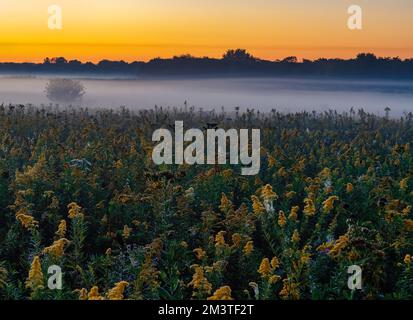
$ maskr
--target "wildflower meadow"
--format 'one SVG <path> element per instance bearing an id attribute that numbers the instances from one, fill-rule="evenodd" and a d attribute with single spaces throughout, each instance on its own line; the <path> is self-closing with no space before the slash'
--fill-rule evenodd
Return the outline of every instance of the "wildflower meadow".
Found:
<path id="1" fill-rule="evenodd" d="M 411 143 L 413 136 L 413 114 L 406 114 L 399 118 L 371 115 L 362 110 L 339 113 L 334 111 L 282 113 L 275 110 L 265 114 L 253 110 L 203 111 L 187 108 L 154 109 L 145 111 L 61 108 L 57 106 L 1 105 L 0 110 L 0 300 L 52 299 L 109 300 L 187 300 L 191 299 L 228 300 L 264 300 L 413 299 L 413 154 Z M 241 176 L 239 165 L 156 165 L 152 160 L 152 133 L 159 128 L 171 128 L 177 119 L 190 128 L 245 128 L 261 130 L 260 171 L 256 176 Z M 357 265 L 362 269 L 362 289 L 350 290 L 348 286 L 348 266 Z M 62 272 L 61 289 L 49 289 L 49 266 L 58 266 Z"/>

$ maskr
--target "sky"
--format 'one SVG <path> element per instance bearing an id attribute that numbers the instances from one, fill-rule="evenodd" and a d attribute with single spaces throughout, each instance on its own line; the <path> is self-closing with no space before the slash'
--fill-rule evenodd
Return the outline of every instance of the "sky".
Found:
<path id="1" fill-rule="evenodd" d="M 197 56 L 220 57 L 227 48 L 244 48 L 257 57 L 273 60 L 293 55 L 303 58 L 314 59 L 321 57 L 351 58 L 360 52 L 372 52 L 380 56 L 413 57 L 413 0 L 86 0 L 0 0 L 0 61 L 22 61 L 39 62 L 46 57 L 63 56 L 67 58 L 95 62 L 103 59 L 132 61 L 137 60 L 147 60 L 157 57 L 168 57 L 187 53 Z M 347 10 L 351 4 L 358 4 L 363 10 L 363 30 L 350 30 L 347 26 L 348 15 Z M 59 5 L 62 9 L 62 30 L 52 30 L 48 28 L 48 9 L 49 5 Z"/>

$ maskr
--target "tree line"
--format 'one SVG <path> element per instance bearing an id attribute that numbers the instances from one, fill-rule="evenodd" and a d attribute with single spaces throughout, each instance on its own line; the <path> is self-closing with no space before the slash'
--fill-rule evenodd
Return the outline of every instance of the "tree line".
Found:
<path id="1" fill-rule="evenodd" d="M 63 57 L 47 58 L 41 63 L 0 63 L 0 73 L 26 73 L 99 74 L 137 76 L 165 76 L 170 75 L 177 76 L 184 75 L 203 76 L 224 75 L 233 76 L 303 76 L 348 77 L 393 78 L 400 78 L 413 79 L 413 58 L 407 59 L 402 59 L 398 57 L 378 57 L 371 53 L 360 53 L 355 58 L 347 59 L 331 59 L 321 58 L 314 60 L 304 59 L 300 62 L 297 57 L 293 56 L 278 60 L 266 60 L 255 57 L 243 49 L 232 49 L 226 51 L 222 58 L 196 57 L 188 54 L 166 58 L 156 58 L 147 62 L 139 61 L 130 62 L 103 60 L 97 63 L 87 62 L 82 62 L 78 60 L 68 60 Z"/>

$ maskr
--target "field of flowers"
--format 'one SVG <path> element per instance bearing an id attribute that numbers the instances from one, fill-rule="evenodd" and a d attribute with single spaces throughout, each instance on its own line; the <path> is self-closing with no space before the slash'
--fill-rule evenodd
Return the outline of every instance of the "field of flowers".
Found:
<path id="1" fill-rule="evenodd" d="M 254 111 L 225 113 L 175 109 L 133 112 L 126 109 L 94 111 L 25 106 L 0 106 L 0 299 L 275 299 L 413 299 L 413 153 L 410 143 L 413 138 L 413 118 L 411 114 L 398 119 L 369 115 L 362 111 L 339 114 L 334 112 L 282 114 L 275 111 L 264 115 Z M 261 128 L 261 174 L 252 177 L 242 176 L 237 166 L 155 166 L 152 160 L 152 133 L 161 127 L 172 127 L 175 120 L 183 120 L 186 128 Z M 349 291 L 347 268 L 358 264 L 363 270 L 363 290 Z M 48 267 L 52 265 L 60 266 L 64 274 L 62 290 L 49 290 Z"/>

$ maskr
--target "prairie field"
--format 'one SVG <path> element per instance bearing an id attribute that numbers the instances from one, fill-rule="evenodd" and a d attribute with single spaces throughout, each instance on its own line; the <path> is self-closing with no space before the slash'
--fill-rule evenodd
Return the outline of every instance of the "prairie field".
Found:
<path id="1" fill-rule="evenodd" d="M 1 105 L 0 110 L 0 300 L 39 299 L 80 299 L 84 300 L 123 299 L 208 299 L 267 300 L 330 299 L 413 299 L 413 153 L 411 143 L 413 136 L 413 114 L 406 114 L 398 118 L 380 117 L 361 110 L 339 113 L 334 111 L 285 113 L 274 111 L 262 113 L 253 110 L 228 112 L 206 111 L 184 108 L 132 111 L 125 108 L 95 110 L 24 105 Z M 257 176 L 242 176 L 238 165 L 155 165 L 152 160 L 152 133 L 159 128 L 171 128 L 176 120 L 183 121 L 186 128 L 253 128 L 261 130 L 261 170 Z M 362 267 L 362 290 L 350 290 L 348 286 L 348 268 L 353 265 Z M 49 266 L 59 266 L 63 273 L 62 290 L 51 290 L 48 286 Z"/>

